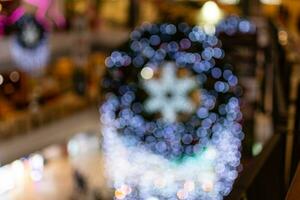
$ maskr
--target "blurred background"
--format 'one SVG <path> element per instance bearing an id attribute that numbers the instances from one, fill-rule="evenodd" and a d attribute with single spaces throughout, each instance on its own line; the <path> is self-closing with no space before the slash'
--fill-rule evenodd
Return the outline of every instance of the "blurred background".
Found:
<path id="1" fill-rule="evenodd" d="M 122 46 L 129 38 L 130 33 L 135 27 L 145 23 L 182 22 L 203 26 L 207 32 L 214 33 L 219 23 L 224 19 L 239 31 L 229 29 L 219 35 L 225 51 L 225 61 L 232 66 L 239 79 L 245 137 L 243 141 L 242 160 L 239 170 L 240 173 L 232 191 L 226 199 L 248 200 L 289 199 L 300 199 L 300 177 L 295 176 L 300 155 L 300 89 L 299 85 L 300 75 L 300 2 L 295 0 L 98 0 L 0 0 L 0 200 L 31 200 L 114 199 L 114 193 L 108 188 L 104 170 L 98 107 L 103 97 L 101 88 L 105 67 L 106 58 L 114 50 Z"/>

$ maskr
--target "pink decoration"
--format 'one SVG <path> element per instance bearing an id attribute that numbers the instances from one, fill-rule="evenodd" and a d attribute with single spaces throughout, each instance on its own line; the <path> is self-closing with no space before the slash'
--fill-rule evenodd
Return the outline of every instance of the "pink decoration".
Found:
<path id="1" fill-rule="evenodd" d="M 14 24 L 14 23 L 20 19 L 25 13 L 25 11 L 23 7 L 18 7 L 17 9 L 13 11 L 11 15 L 7 18 L 7 23 L 10 25 Z"/>
<path id="2" fill-rule="evenodd" d="M 7 16 L 3 15 L 0 15 L 0 36 L 4 34 L 4 30 L 5 26 L 14 24 L 17 21 L 24 15 L 25 11 L 23 7 L 19 7 L 13 11 L 11 15 Z"/>
<path id="3" fill-rule="evenodd" d="M 38 8 L 36 14 L 37 19 L 41 22 L 44 23 L 48 22 L 47 21 L 47 15 L 52 19 L 53 19 L 56 25 L 60 27 L 65 25 L 65 19 L 59 10 L 58 5 L 56 0 L 22 0 L 25 2 L 32 5 L 37 7 Z"/>
<path id="4" fill-rule="evenodd" d="M 49 27 L 48 22 L 47 16 L 49 16 L 55 23 L 58 27 L 63 27 L 65 24 L 65 19 L 62 13 L 60 12 L 58 2 L 57 0 L 23 0 L 24 2 L 34 6 L 37 7 L 36 17 L 39 22 L 43 24 L 47 27 Z M 14 10 L 11 15 L 7 16 L 4 15 L 0 15 L 0 36 L 4 34 L 4 30 L 5 26 L 14 24 L 17 21 L 25 14 L 25 8 L 22 6 L 20 6 Z"/>

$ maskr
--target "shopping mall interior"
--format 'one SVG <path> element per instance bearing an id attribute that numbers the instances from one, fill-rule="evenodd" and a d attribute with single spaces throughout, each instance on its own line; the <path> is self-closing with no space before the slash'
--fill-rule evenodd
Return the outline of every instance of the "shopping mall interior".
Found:
<path id="1" fill-rule="evenodd" d="M 300 1 L 296 0 L 0 0 L 0 200 L 223 200 L 300 200 L 300 192 L 300 105 Z"/>

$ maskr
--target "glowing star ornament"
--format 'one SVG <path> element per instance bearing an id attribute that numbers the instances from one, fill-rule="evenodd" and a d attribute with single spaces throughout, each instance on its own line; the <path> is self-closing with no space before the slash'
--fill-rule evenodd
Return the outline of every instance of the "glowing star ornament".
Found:
<path id="1" fill-rule="evenodd" d="M 146 90 L 150 95 L 149 99 L 145 102 L 145 109 L 151 113 L 160 112 L 164 120 L 170 122 L 175 122 L 177 117 L 178 112 L 182 112 L 191 113 L 195 108 L 194 103 L 188 98 L 188 94 L 191 90 L 195 88 L 197 84 L 195 80 L 188 78 L 176 78 L 176 67 L 175 63 L 169 62 L 163 64 L 162 75 L 159 80 L 151 79 L 153 80 L 144 81 L 144 86 Z"/>
<path id="2" fill-rule="evenodd" d="M 222 65 L 221 59 L 224 55 L 221 44 L 215 35 L 209 35 L 200 27 L 191 27 L 184 23 L 176 25 L 172 24 L 151 24 L 145 23 L 131 33 L 131 38 L 126 48 L 119 51 L 114 51 L 105 61 L 108 68 L 107 72 L 103 79 L 103 90 L 106 94 L 105 99 L 100 108 L 106 171 L 115 191 L 114 199 L 138 200 L 153 200 L 182 199 L 197 200 L 201 199 L 212 200 L 220 200 L 230 192 L 233 183 L 237 176 L 237 168 L 240 163 L 240 147 L 243 136 L 242 128 L 239 122 L 242 118 L 236 89 L 238 81 L 231 68 Z"/>

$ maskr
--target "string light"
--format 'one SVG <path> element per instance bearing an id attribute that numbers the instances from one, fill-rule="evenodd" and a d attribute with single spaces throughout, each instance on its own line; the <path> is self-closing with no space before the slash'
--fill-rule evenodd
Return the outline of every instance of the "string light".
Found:
<path id="1" fill-rule="evenodd" d="M 256 32 L 256 27 L 253 22 L 252 22 L 249 20 L 241 18 L 237 16 L 231 15 L 233 16 L 230 16 L 221 21 L 216 27 L 216 34 L 219 35 L 220 33 L 224 33 L 230 36 L 231 36 L 238 33 L 247 34 L 252 34 Z"/>
<path id="2" fill-rule="evenodd" d="M 198 199 L 204 197 L 208 199 L 220 199 L 231 190 L 231 186 L 237 175 L 236 168 L 241 160 L 239 151 L 243 134 L 242 129 L 239 123 L 242 115 L 239 106 L 239 100 L 234 93 L 238 80 L 232 71 L 216 65 L 216 60 L 225 57 L 217 36 L 206 33 L 201 27 L 191 27 L 183 23 L 178 25 L 168 24 L 151 24 L 147 23 L 138 28 L 131 33 L 131 40 L 127 50 L 113 52 L 106 60 L 108 71 L 103 83 L 106 99 L 100 109 L 104 141 L 103 145 L 106 159 L 106 170 L 115 186 L 115 199 L 137 199 L 146 200 L 170 198 L 189 199 Z M 182 110 L 178 112 L 164 112 L 162 108 L 158 109 L 147 109 L 147 103 L 155 108 L 160 104 L 165 109 L 174 103 L 190 102 L 191 111 Z M 174 90 L 181 91 L 185 99 L 174 98 Z M 130 187 L 130 193 L 126 192 L 122 184 Z M 196 101 L 189 93 L 194 93 L 200 101 Z M 178 83 L 183 79 L 182 86 L 175 84 L 173 80 Z M 190 50 L 197 45 L 198 50 Z M 156 101 L 158 97 L 166 100 Z M 155 86 L 149 88 L 149 82 Z M 168 87 L 163 84 L 164 80 L 167 83 Z M 167 88 L 171 88 L 171 93 Z"/>
<path id="3" fill-rule="evenodd" d="M 142 78 L 147 80 L 152 78 L 154 74 L 153 70 L 151 69 L 153 68 L 148 67 L 144 67 L 141 72 L 141 74 Z"/>

